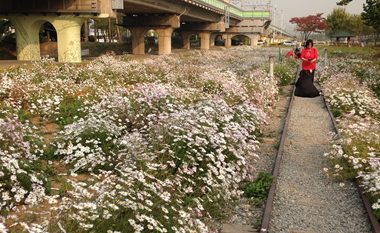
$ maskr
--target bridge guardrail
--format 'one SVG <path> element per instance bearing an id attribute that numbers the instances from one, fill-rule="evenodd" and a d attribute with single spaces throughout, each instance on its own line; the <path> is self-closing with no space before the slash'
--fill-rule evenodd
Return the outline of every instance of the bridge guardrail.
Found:
<path id="1" fill-rule="evenodd" d="M 57 12 L 62 13 L 78 13 L 82 12 L 97 13 L 101 13 L 101 7 L 100 0 L 84 0 L 75 2 L 71 2 L 68 0 L 59 1 L 53 0 L 43 0 L 39 2 L 35 1 L 25 0 L 21 0 L 14 2 L 7 0 L 0 0 L 0 13 L 6 14 L 9 13 L 51 13 Z"/>
<path id="2" fill-rule="evenodd" d="M 270 25 L 269 28 L 273 30 L 275 30 L 280 33 L 290 36 L 294 36 L 294 35 L 277 27 L 273 25 Z"/>
<path id="3" fill-rule="evenodd" d="M 256 18 L 259 19 L 265 18 L 270 19 L 270 11 L 243 11 L 236 7 L 230 4 L 220 0 L 181 0 L 190 3 L 194 3 L 206 6 L 212 9 L 221 13 L 223 15 L 227 6 L 230 10 L 230 17 L 233 17 L 239 19 L 239 20 Z"/>

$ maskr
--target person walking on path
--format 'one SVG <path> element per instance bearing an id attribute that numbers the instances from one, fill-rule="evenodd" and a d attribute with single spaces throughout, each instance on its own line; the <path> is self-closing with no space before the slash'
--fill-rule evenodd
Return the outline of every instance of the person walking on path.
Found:
<path id="1" fill-rule="evenodd" d="M 318 58 L 318 53 L 317 49 L 313 47 L 313 41 L 309 39 L 309 40 L 306 41 L 306 46 L 302 51 L 301 55 L 302 65 L 302 69 L 308 72 L 309 72 L 310 76 L 312 79 L 312 83 L 314 83 L 314 77 L 316 65 L 316 61 Z"/>

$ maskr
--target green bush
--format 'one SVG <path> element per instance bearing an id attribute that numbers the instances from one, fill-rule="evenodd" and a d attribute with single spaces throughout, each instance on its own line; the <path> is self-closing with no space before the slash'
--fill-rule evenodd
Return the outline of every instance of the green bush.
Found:
<path id="1" fill-rule="evenodd" d="M 244 192 L 244 196 L 251 198 L 251 197 L 255 197 L 261 199 L 266 199 L 268 195 L 270 187 L 273 181 L 273 176 L 269 173 L 264 172 L 260 172 L 259 176 L 258 177 L 254 182 L 249 184 L 245 189 Z"/>
<path id="2" fill-rule="evenodd" d="M 342 112 L 338 109 L 331 109 L 331 111 L 333 115 L 335 118 L 340 117 L 344 116 L 343 115 Z"/>
<path id="3" fill-rule="evenodd" d="M 3 37 L 2 39 L 2 43 L 9 44 L 14 44 L 15 46 L 16 42 L 16 38 L 15 33 L 10 33 L 12 34 L 9 34 Z"/>
<path id="4" fill-rule="evenodd" d="M 294 80 L 293 75 L 290 71 L 289 65 L 287 64 L 283 64 L 285 65 L 275 65 L 274 70 L 275 76 L 280 78 L 280 86 L 284 86 L 289 84 Z"/>
<path id="5" fill-rule="evenodd" d="M 39 37 L 40 43 L 42 43 L 47 42 L 47 38 L 44 36 L 40 34 Z"/>

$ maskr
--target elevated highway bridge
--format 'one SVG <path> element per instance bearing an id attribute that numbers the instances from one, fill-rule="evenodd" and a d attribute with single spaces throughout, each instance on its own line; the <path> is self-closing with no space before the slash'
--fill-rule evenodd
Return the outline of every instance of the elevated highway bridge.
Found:
<path id="1" fill-rule="evenodd" d="M 272 30 L 278 30 L 278 28 L 270 27 L 271 19 L 270 5 L 267 6 L 267 10 L 255 11 L 243 11 L 230 4 L 230 0 L 0 0 L 0 17 L 9 18 L 15 27 L 16 31 L 17 55 L 18 60 L 40 60 L 39 29 L 44 23 L 49 22 L 54 26 L 57 32 L 58 58 L 61 62 L 81 62 L 80 29 L 86 19 L 97 17 L 101 18 L 116 17 L 116 11 L 125 14 L 123 22 L 118 25 L 128 28 L 132 34 L 132 54 L 141 54 L 145 53 L 144 35 L 153 28 L 158 34 L 158 54 L 171 54 L 171 38 L 174 30 L 181 34 L 184 48 L 190 48 L 190 35 L 198 34 L 201 39 L 201 49 L 207 49 L 214 44 L 216 38 L 224 38 L 226 47 L 231 45 L 231 38 L 235 36 L 249 37 L 250 45 L 255 47 L 261 35 L 269 35 Z"/>

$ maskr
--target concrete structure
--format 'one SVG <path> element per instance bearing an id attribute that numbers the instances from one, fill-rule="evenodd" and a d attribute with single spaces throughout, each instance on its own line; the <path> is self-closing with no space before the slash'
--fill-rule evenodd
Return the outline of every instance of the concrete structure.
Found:
<path id="1" fill-rule="evenodd" d="M 96 17 L 115 17 L 116 15 L 113 9 L 113 1 L 109 0 L 62 0 L 58 1 L 54 0 L 0 0 L 0 16 L 9 19 L 15 27 L 16 35 L 17 59 L 24 61 L 32 61 L 40 59 L 40 52 L 39 31 L 42 25 L 47 22 L 51 23 L 55 28 L 57 32 L 58 50 L 58 58 L 60 62 L 81 62 L 80 30 L 85 19 Z"/>
<path id="2" fill-rule="evenodd" d="M 215 38 L 219 36 L 225 39 L 225 45 L 230 47 L 232 36 L 239 36 L 239 38 L 248 37 L 251 46 L 256 46 L 261 35 L 268 35 L 270 31 L 270 5 L 267 11 L 255 11 L 245 12 L 233 6 L 230 0 L 179 0 L 175 1 L 169 0 L 53 0 L 0 0 L 0 16 L 10 19 L 16 30 L 17 56 L 19 60 L 40 60 L 39 30 L 45 22 L 50 22 L 55 28 L 57 32 L 58 50 L 58 57 L 60 62 L 81 62 L 80 29 L 85 19 L 96 17 L 116 17 L 115 9 L 125 14 L 122 25 L 132 32 L 132 54 L 145 54 L 145 44 L 144 37 L 149 30 L 154 29 L 158 35 L 158 54 L 171 54 L 171 40 L 173 31 L 177 30 L 182 36 L 184 48 L 190 48 L 190 37 L 195 34 L 201 37 L 201 49 L 209 49 L 210 45 L 214 45 Z"/>
<path id="3" fill-rule="evenodd" d="M 180 0 L 176 1 L 164 0 L 157 0 L 153 1 L 147 0 L 124 0 L 125 8 L 118 11 L 127 14 L 120 25 L 128 29 L 132 32 L 132 50 L 133 54 L 141 54 L 145 52 L 143 37 L 149 29 L 157 30 L 159 41 L 159 54 L 169 54 L 171 49 L 164 46 L 171 44 L 171 37 L 160 38 L 160 33 L 168 33 L 175 30 L 182 35 L 183 47 L 188 50 L 191 46 L 189 38 L 193 35 L 199 35 L 201 42 L 200 49 L 206 49 L 215 44 L 215 38 L 221 35 L 225 40 L 225 45 L 230 47 L 232 36 L 241 36 L 248 37 L 251 46 L 256 46 L 257 42 L 261 35 L 268 35 L 270 22 L 270 9 L 269 4 L 266 11 L 252 11 L 246 12 L 232 5 L 230 0 Z M 161 47 L 161 42 L 166 45 Z M 136 36 L 140 39 L 135 38 Z"/>

